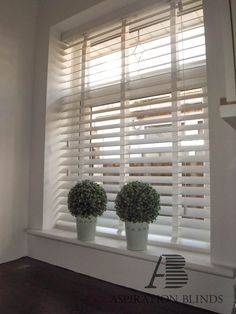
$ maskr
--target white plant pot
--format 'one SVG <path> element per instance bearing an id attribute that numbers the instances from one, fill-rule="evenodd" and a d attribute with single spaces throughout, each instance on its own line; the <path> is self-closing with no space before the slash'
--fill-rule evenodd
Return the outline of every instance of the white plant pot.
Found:
<path id="1" fill-rule="evenodd" d="M 135 223 L 127 221 L 125 223 L 126 234 L 127 246 L 127 250 L 140 251 L 146 250 L 147 246 L 148 233 L 149 229 L 149 224 L 145 222 L 141 223 Z"/>
<path id="2" fill-rule="evenodd" d="M 77 239 L 83 241 L 93 241 L 95 237 L 97 218 L 98 217 L 91 216 L 87 218 L 86 218 L 78 216 L 76 217 L 77 235 Z"/>

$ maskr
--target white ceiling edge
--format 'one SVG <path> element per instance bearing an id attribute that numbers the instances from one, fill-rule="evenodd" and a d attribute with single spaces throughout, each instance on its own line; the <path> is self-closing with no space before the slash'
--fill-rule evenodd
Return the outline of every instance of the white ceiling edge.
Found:
<path id="1" fill-rule="evenodd" d="M 118 0 L 104 0 L 98 4 L 91 7 L 51 27 L 63 34 L 63 38 L 69 38 L 74 36 L 75 34 L 82 33 L 89 30 L 94 29 L 100 25 L 105 25 L 109 23 L 126 17 L 130 15 L 134 15 L 138 11 L 142 11 L 157 5 L 159 3 L 166 3 L 167 0 Z"/>

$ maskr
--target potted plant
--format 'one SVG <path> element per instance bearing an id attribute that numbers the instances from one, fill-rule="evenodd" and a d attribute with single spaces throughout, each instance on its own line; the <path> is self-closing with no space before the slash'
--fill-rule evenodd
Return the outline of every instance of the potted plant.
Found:
<path id="1" fill-rule="evenodd" d="M 79 240 L 86 241 L 94 240 L 96 228 L 97 216 L 101 216 L 106 209 L 107 198 L 105 190 L 98 184 L 89 180 L 85 180 L 78 183 L 69 191 L 68 198 L 68 208 L 72 215 L 76 217 L 77 237 Z"/>
<path id="2" fill-rule="evenodd" d="M 125 185 L 117 195 L 115 202 L 116 213 L 122 221 L 125 221 L 126 236 L 127 242 L 127 248 L 130 250 L 136 250 L 138 251 L 145 250 L 147 245 L 147 240 L 149 227 L 149 223 L 153 222 L 157 218 L 160 207 L 160 197 L 156 190 L 149 184 L 137 181 L 129 183 Z"/>

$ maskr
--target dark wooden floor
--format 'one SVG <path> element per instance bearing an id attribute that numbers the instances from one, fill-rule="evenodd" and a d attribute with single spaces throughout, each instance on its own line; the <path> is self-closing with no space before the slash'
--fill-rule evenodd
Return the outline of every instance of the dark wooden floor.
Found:
<path id="1" fill-rule="evenodd" d="M 183 314 L 187 313 L 196 314 L 213 313 L 178 303 L 168 303 L 163 299 L 115 285 L 54 266 L 26 257 L 18 260 L 0 265 L 0 314 L 102 314 L 125 314 L 140 313 L 144 314 L 148 313 L 169 314 Z M 133 301 L 125 301 L 128 298 Z"/>

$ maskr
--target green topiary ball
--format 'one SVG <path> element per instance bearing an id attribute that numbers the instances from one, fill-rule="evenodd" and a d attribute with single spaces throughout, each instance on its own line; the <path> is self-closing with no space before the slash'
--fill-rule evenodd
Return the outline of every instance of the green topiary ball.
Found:
<path id="1" fill-rule="evenodd" d="M 115 202 L 116 213 L 122 221 L 128 221 L 136 223 L 137 222 L 145 222 L 149 223 L 154 221 L 157 217 L 160 209 L 160 197 L 156 190 L 149 184 L 137 181 L 129 183 L 125 185 L 117 195 Z"/>
<path id="2" fill-rule="evenodd" d="M 87 217 L 92 216 L 101 216 L 106 209 L 107 199 L 106 193 L 103 187 L 96 183 L 89 180 L 85 180 L 78 183 L 69 191 L 68 198 L 68 208 L 72 215 L 75 216 Z"/>

